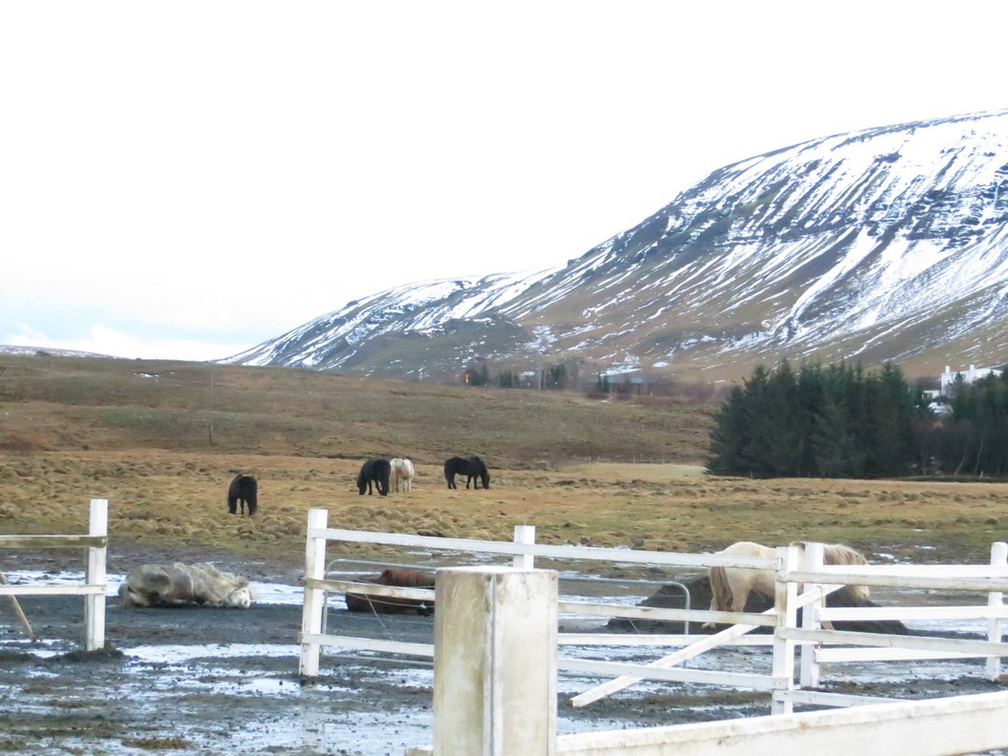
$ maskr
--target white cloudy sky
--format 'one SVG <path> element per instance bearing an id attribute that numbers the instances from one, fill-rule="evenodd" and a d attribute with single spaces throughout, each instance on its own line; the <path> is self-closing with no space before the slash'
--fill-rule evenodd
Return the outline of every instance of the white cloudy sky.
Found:
<path id="1" fill-rule="evenodd" d="M 1002 39 L 1008 14 L 1000 0 L 932 4 L 897 0 L 828 2 L 597 2 L 590 0 L 479 2 L 222 1 L 120 2 L 8 0 L 0 8 L 0 344 L 74 348 L 128 357 L 207 359 L 226 356 L 276 336 L 357 297 L 413 281 L 559 265 L 640 221 L 721 165 L 811 138 L 866 127 L 1008 107 Z"/>

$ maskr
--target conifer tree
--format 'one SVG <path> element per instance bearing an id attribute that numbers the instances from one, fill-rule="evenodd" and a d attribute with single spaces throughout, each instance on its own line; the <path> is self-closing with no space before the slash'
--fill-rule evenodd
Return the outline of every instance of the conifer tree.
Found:
<path id="1" fill-rule="evenodd" d="M 864 372 L 860 366 L 804 364 L 796 374 L 787 361 L 781 361 L 773 372 L 759 366 L 742 386 L 734 389 L 716 416 L 716 425 L 711 437 L 713 456 L 708 466 L 710 472 L 768 477 L 791 476 L 870 477 L 906 474 L 918 451 L 915 430 L 919 425 L 920 411 L 899 369 L 888 364 L 877 374 Z"/>

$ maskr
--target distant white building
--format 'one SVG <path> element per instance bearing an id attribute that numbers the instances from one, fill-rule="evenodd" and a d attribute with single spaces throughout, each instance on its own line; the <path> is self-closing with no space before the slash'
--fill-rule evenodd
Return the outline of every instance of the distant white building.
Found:
<path id="1" fill-rule="evenodd" d="M 953 371 L 947 365 L 941 376 L 939 393 L 943 396 L 949 396 L 957 381 L 961 377 L 963 384 L 972 384 L 990 375 L 1001 376 L 1003 371 L 1001 369 L 989 367 L 981 368 L 977 368 L 971 364 L 969 370 Z"/>
<path id="2" fill-rule="evenodd" d="M 944 415 L 951 413 L 951 406 L 944 401 L 951 397 L 957 382 L 961 378 L 963 384 L 971 384 L 990 375 L 1001 376 L 1003 371 L 997 368 L 977 368 L 972 364 L 968 370 L 952 371 L 948 365 L 940 377 L 940 388 L 936 390 L 923 390 L 922 395 L 929 400 L 929 407 L 935 414 Z"/>

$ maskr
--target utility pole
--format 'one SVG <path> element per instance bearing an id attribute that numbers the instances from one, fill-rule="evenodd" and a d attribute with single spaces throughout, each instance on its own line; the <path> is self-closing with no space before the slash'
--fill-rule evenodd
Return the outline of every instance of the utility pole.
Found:
<path id="1" fill-rule="evenodd" d="M 211 380 L 210 385 L 210 406 L 208 435 L 209 445 L 213 446 L 213 426 L 214 410 L 215 388 L 215 366 L 211 365 L 210 372 L 210 376 Z"/>

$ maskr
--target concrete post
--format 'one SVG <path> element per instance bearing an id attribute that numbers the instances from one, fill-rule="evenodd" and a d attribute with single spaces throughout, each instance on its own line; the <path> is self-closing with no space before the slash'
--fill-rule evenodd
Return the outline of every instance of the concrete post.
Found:
<path id="1" fill-rule="evenodd" d="M 516 569 L 507 567 L 447 568 L 436 572 L 435 652 L 434 657 L 434 756 L 556 756 L 556 728 L 557 573 L 553 571 Z"/>

